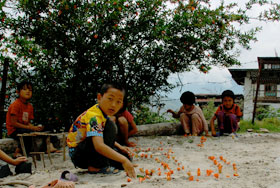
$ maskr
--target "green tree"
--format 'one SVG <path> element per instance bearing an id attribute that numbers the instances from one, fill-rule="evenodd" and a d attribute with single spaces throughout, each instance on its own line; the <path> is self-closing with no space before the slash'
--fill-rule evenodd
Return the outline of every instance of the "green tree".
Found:
<path id="1" fill-rule="evenodd" d="M 256 40 L 255 35 L 260 28 L 256 28 L 243 32 L 234 26 L 234 23 L 245 24 L 250 22 L 246 12 L 256 4 L 267 4 L 264 0 L 250 1 L 244 9 L 239 9 L 236 3 L 226 5 L 222 2 L 217 8 L 211 8 L 209 0 L 196 1 L 138 0 L 134 1 L 116 0 L 95 0 L 91 1 L 79 0 L 20 0 L 3 3 L 11 9 L 4 28 L 10 30 L 9 50 L 14 56 L 11 64 L 9 82 L 12 84 L 19 80 L 28 77 L 34 84 L 33 103 L 37 111 L 36 116 L 40 122 L 61 126 L 68 126 L 76 116 L 95 103 L 96 94 L 104 82 L 117 81 L 126 87 L 133 108 L 139 107 L 144 103 L 148 103 L 150 96 L 158 95 L 158 91 L 167 91 L 173 87 L 166 80 L 171 73 L 188 71 L 195 67 L 206 73 L 214 65 L 228 66 L 238 64 L 235 48 L 238 44 L 248 49 L 250 42 Z M 277 11 L 261 14 L 261 19 L 277 20 Z M 279 10 L 279 4 L 274 4 L 271 10 Z"/>

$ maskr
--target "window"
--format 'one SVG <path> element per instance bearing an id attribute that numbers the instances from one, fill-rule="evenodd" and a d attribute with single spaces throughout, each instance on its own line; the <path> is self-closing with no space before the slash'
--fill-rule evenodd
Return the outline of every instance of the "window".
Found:
<path id="1" fill-rule="evenodd" d="M 265 96 L 266 97 L 276 97 L 277 95 L 277 85 L 275 84 L 266 84 L 265 87 L 265 94 L 264 92 Z"/>
<path id="2" fill-rule="evenodd" d="M 264 69 L 271 69 L 271 64 L 264 64 Z"/>
<path id="3" fill-rule="evenodd" d="M 280 69 L 280 64 L 273 64 L 272 67 L 272 69 Z"/>

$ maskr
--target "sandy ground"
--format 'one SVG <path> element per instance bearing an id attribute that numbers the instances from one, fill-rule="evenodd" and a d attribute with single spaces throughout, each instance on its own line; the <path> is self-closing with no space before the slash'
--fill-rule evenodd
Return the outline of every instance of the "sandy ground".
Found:
<path id="1" fill-rule="evenodd" d="M 39 188 L 51 181 L 59 178 L 61 173 L 65 170 L 69 170 L 78 176 L 79 180 L 74 187 L 79 188 L 94 188 L 129 187 L 138 188 L 148 187 L 152 188 L 157 187 L 175 188 L 184 187 L 193 187 L 200 188 L 204 187 L 221 188 L 235 187 L 238 188 L 280 188 L 280 134 L 275 134 L 269 133 L 265 134 L 253 133 L 248 133 L 244 134 L 238 134 L 238 138 L 230 136 L 216 138 L 208 137 L 202 148 L 197 145 L 201 143 L 201 137 L 167 136 L 137 137 L 129 139 L 136 142 L 137 146 L 134 157 L 134 163 L 140 165 L 135 169 L 138 177 L 129 182 L 125 172 L 123 171 L 115 175 L 93 175 L 85 173 L 83 169 L 75 169 L 67 154 L 67 159 L 64 163 L 62 159 L 62 154 L 51 154 L 55 164 L 51 165 L 46 154 L 45 159 L 47 166 L 44 170 L 41 160 L 36 170 L 33 166 L 33 174 L 21 174 L 7 177 L 0 180 L 0 182 L 19 181 L 29 182 Z M 155 172 L 140 183 L 138 178 L 145 175 L 140 168 L 146 170 Z M 218 164 L 222 165 L 222 172 L 218 173 L 218 168 L 213 161 L 209 159 L 209 156 L 214 156 Z M 208 169 L 214 172 L 208 177 L 206 173 Z M 22 185 L 6 186 L 1 187 L 27 187 Z M 171 179 L 167 181 L 167 174 L 172 172 Z M 193 181 L 189 180 L 188 171 L 193 177 Z M 165 170 L 162 164 L 167 164 L 169 168 Z M 201 172 L 199 177 L 197 173 L 198 167 Z M 233 169 L 233 163 L 236 163 L 236 170 Z M 218 179 L 214 175 L 215 173 L 219 174 Z M 221 155 L 225 161 L 220 160 Z M 160 177 L 158 174 L 159 170 L 161 173 Z M 238 176 L 234 176 L 237 172 Z"/>

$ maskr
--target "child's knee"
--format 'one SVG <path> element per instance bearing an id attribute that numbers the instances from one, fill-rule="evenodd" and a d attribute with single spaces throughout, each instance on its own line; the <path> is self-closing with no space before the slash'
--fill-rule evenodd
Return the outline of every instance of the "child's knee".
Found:
<path id="1" fill-rule="evenodd" d="M 200 116 L 199 115 L 195 113 L 195 115 L 194 113 L 191 117 L 192 121 L 195 121 L 200 119 Z"/>
<path id="2" fill-rule="evenodd" d="M 229 119 L 236 120 L 237 118 L 238 117 L 234 114 L 229 114 L 227 115 Z"/>
<path id="3" fill-rule="evenodd" d="M 126 118 L 122 116 L 118 118 L 118 124 L 121 126 L 128 126 L 128 122 Z"/>
<path id="4" fill-rule="evenodd" d="M 189 119 L 187 115 L 185 113 L 181 113 L 180 116 L 180 120 L 188 120 Z"/>

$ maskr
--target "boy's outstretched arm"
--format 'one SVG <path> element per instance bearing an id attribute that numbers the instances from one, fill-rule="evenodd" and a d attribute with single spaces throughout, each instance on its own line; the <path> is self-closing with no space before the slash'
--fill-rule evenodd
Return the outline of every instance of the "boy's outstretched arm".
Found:
<path id="1" fill-rule="evenodd" d="M 216 133 L 214 123 L 216 119 L 216 116 L 215 115 L 211 118 L 210 123 L 210 124 L 212 136 L 216 136 Z"/>
<path id="2" fill-rule="evenodd" d="M 0 149 L 0 159 L 10 164 L 15 166 L 23 162 L 27 161 L 26 157 L 19 157 L 15 159 L 13 159 Z"/>
<path id="3" fill-rule="evenodd" d="M 93 144 L 97 152 L 106 157 L 112 160 L 114 160 L 121 163 L 124 168 L 124 169 L 129 177 L 136 178 L 136 174 L 134 169 L 134 165 L 130 162 L 130 160 L 123 155 L 112 149 L 112 148 L 105 144 L 103 138 L 98 136 L 93 136 L 92 139 Z"/>
<path id="4" fill-rule="evenodd" d="M 179 112 L 177 113 L 170 109 L 169 110 L 168 108 L 167 113 L 171 113 L 173 118 L 179 118 L 180 117 Z"/>

